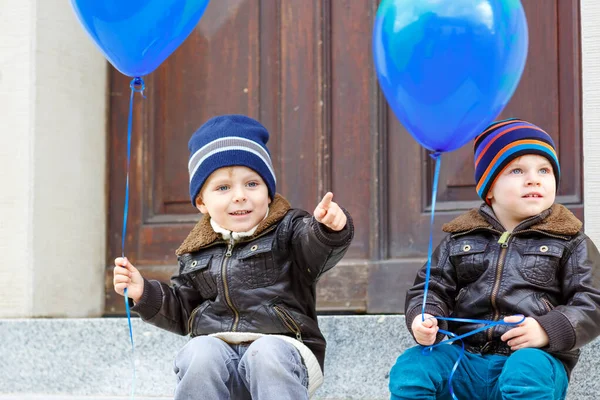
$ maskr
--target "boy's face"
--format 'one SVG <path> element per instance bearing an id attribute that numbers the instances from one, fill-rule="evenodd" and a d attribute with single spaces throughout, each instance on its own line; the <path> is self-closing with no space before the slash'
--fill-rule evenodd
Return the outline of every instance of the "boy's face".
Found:
<path id="1" fill-rule="evenodd" d="M 234 166 L 219 169 L 213 172 L 205 182 L 196 201 L 196 206 L 202 213 L 207 214 L 222 228 L 235 232 L 245 232 L 257 225 L 264 219 L 271 201 L 268 196 L 268 188 L 260 175 L 253 170 L 242 166 Z"/>
<path id="2" fill-rule="evenodd" d="M 496 215 L 507 230 L 512 231 L 519 223 L 528 218 L 536 215 L 552 206 L 555 200 L 556 188 L 556 183 L 553 169 L 548 160 L 542 156 L 530 154 L 518 158 L 512 161 L 498 176 L 487 196 Z"/>

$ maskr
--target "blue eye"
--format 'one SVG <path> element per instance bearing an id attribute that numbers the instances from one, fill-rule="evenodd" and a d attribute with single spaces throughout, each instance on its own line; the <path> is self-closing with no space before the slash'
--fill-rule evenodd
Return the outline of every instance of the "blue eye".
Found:
<path id="1" fill-rule="evenodd" d="M 509 172 L 512 174 L 521 174 L 523 172 L 521 168 L 516 168 L 512 170 Z"/>
<path id="2" fill-rule="evenodd" d="M 541 170 L 540 168 L 540 173 L 545 174 L 551 174 L 551 170 L 548 168 L 542 168 Z"/>
<path id="3" fill-rule="evenodd" d="M 229 187 L 226 185 L 221 185 L 216 188 L 216 191 L 224 191 L 228 189 Z"/>
<path id="4" fill-rule="evenodd" d="M 250 187 L 257 187 L 258 185 L 258 183 L 254 181 L 247 183 L 247 186 Z"/>

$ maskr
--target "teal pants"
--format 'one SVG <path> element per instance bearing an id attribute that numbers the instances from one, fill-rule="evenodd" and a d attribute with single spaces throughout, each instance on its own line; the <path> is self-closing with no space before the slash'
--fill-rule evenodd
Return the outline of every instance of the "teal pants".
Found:
<path id="1" fill-rule="evenodd" d="M 542 350 L 531 348 L 517 350 L 510 356 L 474 354 L 466 351 L 452 379 L 453 390 L 458 400 L 514 400 L 518 399 L 537 400 L 559 400 L 565 398 L 568 385 L 568 378 L 564 367 L 560 361 Z M 389 387 L 392 400 L 408 399 L 412 400 L 425 399 L 437 399 L 452 400 L 448 385 L 448 379 L 462 348 L 457 345 L 442 345 L 423 355 L 422 346 L 411 347 L 398 358 L 390 373 Z"/>

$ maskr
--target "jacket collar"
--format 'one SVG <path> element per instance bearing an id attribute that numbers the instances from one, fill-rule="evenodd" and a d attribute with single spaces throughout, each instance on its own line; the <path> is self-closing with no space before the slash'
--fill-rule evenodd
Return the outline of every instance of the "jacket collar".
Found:
<path id="1" fill-rule="evenodd" d="M 560 204 L 554 204 L 552 207 L 533 217 L 529 218 L 522 222 L 515 228 L 514 232 L 530 229 L 546 232 L 552 234 L 573 236 L 577 234 L 582 228 L 582 222 L 576 217 L 564 206 Z M 484 203 L 479 209 L 473 209 L 448 223 L 443 225 L 442 230 L 448 233 L 458 233 L 480 228 L 483 229 L 491 229 L 501 231 L 505 230 L 497 219 L 491 207 Z"/>
<path id="2" fill-rule="evenodd" d="M 197 251 L 204 247 L 222 239 L 221 236 L 215 232 L 210 223 L 210 218 L 206 213 L 195 226 L 181 245 L 176 251 L 177 256 Z M 274 199 L 269 206 L 269 214 L 257 227 L 253 235 L 248 238 L 250 240 L 259 235 L 271 226 L 280 221 L 291 207 L 289 203 L 283 196 L 276 194 Z"/>

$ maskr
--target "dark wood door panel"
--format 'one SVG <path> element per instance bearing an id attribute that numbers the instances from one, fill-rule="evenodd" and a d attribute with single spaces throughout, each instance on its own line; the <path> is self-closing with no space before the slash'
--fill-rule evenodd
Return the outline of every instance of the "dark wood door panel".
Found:
<path id="1" fill-rule="evenodd" d="M 379 91 L 371 56 L 371 29 L 379 1 L 327 0 L 224 0 L 211 2 L 196 30 L 157 71 L 147 78 L 146 100 L 136 96 L 131 173 L 131 193 L 126 253 L 146 277 L 167 281 L 176 270 L 174 251 L 200 217 L 188 198 L 187 142 L 192 132 L 209 117 L 225 113 L 244 113 L 260 120 L 271 132 L 269 145 L 277 177 L 277 189 L 296 207 L 312 211 L 326 190 L 334 192 L 334 199 L 353 213 L 356 236 L 343 262 L 323 277 L 318 286 L 318 308 L 324 312 L 403 312 L 405 291 L 412 283 L 415 272 L 425 261 L 429 231 L 433 163 L 426 153 L 396 120 Z M 501 117 L 518 116 L 544 127 L 557 142 L 562 173 L 558 200 L 583 217 L 581 142 L 579 0 L 569 0 L 523 0 L 530 31 L 529 55 L 521 83 Z M 109 227 L 106 278 L 107 314 L 123 314 L 123 299 L 112 291 L 112 261 L 120 252 L 125 173 L 126 128 L 129 99 L 129 78 L 111 72 L 109 171 Z M 471 144 L 443 156 L 433 241 L 442 240 L 441 224 L 480 203 L 475 193 Z"/>

